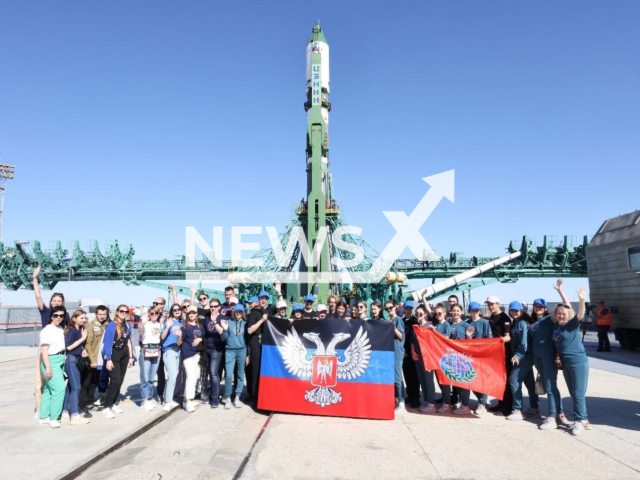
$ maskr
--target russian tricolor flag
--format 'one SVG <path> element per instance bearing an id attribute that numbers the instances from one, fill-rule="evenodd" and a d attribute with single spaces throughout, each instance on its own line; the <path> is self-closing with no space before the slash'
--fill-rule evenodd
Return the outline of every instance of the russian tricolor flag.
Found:
<path id="1" fill-rule="evenodd" d="M 394 419 L 394 330 L 392 322 L 386 321 L 339 320 L 335 319 L 291 321 L 270 316 L 262 332 L 262 349 L 261 372 L 258 407 L 265 410 L 305 414 L 382 419 Z"/>

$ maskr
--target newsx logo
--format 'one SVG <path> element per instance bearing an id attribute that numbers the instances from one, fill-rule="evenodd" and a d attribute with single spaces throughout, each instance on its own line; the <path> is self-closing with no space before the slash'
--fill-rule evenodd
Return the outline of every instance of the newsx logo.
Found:
<path id="1" fill-rule="evenodd" d="M 266 230 L 277 265 L 281 269 L 287 269 L 291 263 L 297 244 L 306 265 L 315 267 L 312 273 L 291 271 L 273 272 L 258 270 L 264 266 L 261 258 L 242 259 L 242 251 L 259 250 L 259 242 L 243 242 L 242 235 L 262 235 L 262 226 L 232 227 L 231 241 L 233 265 L 240 268 L 255 268 L 253 272 L 244 270 L 240 276 L 223 272 L 189 273 L 186 280 L 240 283 L 268 282 L 299 283 L 377 283 L 381 281 L 406 247 L 419 259 L 431 261 L 440 260 L 419 231 L 430 215 L 444 197 L 454 203 L 454 169 L 440 174 L 422 178 L 431 187 L 409 215 L 399 211 L 383 212 L 397 232 L 367 272 L 340 271 L 360 265 L 365 257 L 364 250 L 357 244 L 345 241 L 342 237 L 347 234 L 360 236 L 362 229 L 352 226 L 344 226 L 337 229 L 331 234 L 331 241 L 336 248 L 351 252 L 353 258 L 346 260 L 336 257 L 330 259 L 332 265 L 338 267 L 338 271 L 322 271 L 320 260 L 322 251 L 327 240 L 328 230 L 326 226 L 321 226 L 312 252 L 309 246 L 304 230 L 301 226 L 292 229 L 287 245 L 283 246 L 275 227 L 269 225 Z M 209 245 L 194 227 L 188 226 L 186 230 L 186 266 L 194 268 L 197 246 L 215 267 L 223 267 L 223 227 L 213 226 L 213 247 Z"/>

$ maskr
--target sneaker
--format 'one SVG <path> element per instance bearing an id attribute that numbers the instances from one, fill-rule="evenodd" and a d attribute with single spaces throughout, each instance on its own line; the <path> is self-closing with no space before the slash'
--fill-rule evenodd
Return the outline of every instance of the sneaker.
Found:
<path id="1" fill-rule="evenodd" d="M 471 413 L 470 407 L 462 405 L 454 409 L 452 413 L 455 415 L 467 415 Z"/>
<path id="2" fill-rule="evenodd" d="M 584 431 L 585 427 L 582 421 L 576 421 L 573 426 L 572 431 L 571 430 L 572 435 L 577 436 L 581 435 Z"/>
<path id="3" fill-rule="evenodd" d="M 557 423 L 555 419 L 551 417 L 547 417 L 544 421 L 538 428 L 541 430 L 548 430 L 557 429 L 558 427 Z"/>
<path id="4" fill-rule="evenodd" d="M 193 400 L 189 403 L 192 403 L 194 407 L 199 405 L 200 403 L 200 402 L 196 400 Z"/>
<path id="5" fill-rule="evenodd" d="M 242 404 L 238 396 L 234 399 L 233 406 L 236 408 L 241 408 L 242 406 Z"/>
<path id="6" fill-rule="evenodd" d="M 90 423 L 90 422 L 87 418 L 83 418 L 83 417 L 79 415 L 75 415 L 71 417 L 70 422 L 71 425 L 82 425 Z"/>
<path id="7" fill-rule="evenodd" d="M 586 431 L 587 430 L 591 430 L 592 428 L 592 426 L 588 420 L 583 420 L 582 423 Z"/>
<path id="8" fill-rule="evenodd" d="M 224 408 L 227 409 L 231 409 L 231 399 L 229 398 L 225 398 L 223 402 L 224 404 Z"/>
<path id="9" fill-rule="evenodd" d="M 191 413 L 195 411 L 195 404 L 194 406 L 192 401 L 190 402 L 186 402 L 185 405 L 185 411 Z"/>
<path id="10" fill-rule="evenodd" d="M 437 409 L 437 413 L 441 414 L 444 413 L 449 413 L 451 410 L 450 405 L 444 403 L 439 407 Z"/>
<path id="11" fill-rule="evenodd" d="M 82 411 L 84 419 L 85 418 L 92 418 L 93 416 L 91 412 L 90 412 L 88 408 L 86 408 Z"/>
<path id="12" fill-rule="evenodd" d="M 118 406 L 120 405 L 114 405 L 111 410 L 113 411 L 111 412 L 118 414 L 122 414 L 123 412 L 123 410 Z"/>
<path id="13" fill-rule="evenodd" d="M 426 403 L 418 409 L 421 413 L 427 414 L 432 413 L 436 413 L 437 409 L 434 404 Z"/>
<path id="14" fill-rule="evenodd" d="M 147 400 L 147 401 L 155 406 L 158 405 L 159 402 L 154 398 L 150 399 Z"/>
<path id="15" fill-rule="evenodd" d="M 100 396 L 93 404 L 94 406 L 99 407 L 103 406 L 104 402 L 102 398 Z"/>
<path id="16" fill-rule="evenodd" d="M 203 398 L 202 404 L 204 405 L 208 405 L 210 403 L 209 398 L 205 398 L 204 400 Z"/>
<path id="17" fill-rule="evenodd" d="M 511 414 L 507 416 L 507 420 L 513 421 L 522 420 L 525 418 L 520 410 L 514 410 Z"/>
<path id="18" fill-rule="evenodd" d="M 115 418 L 115 414 L 108 408 L 104 408 L 101 413 L 101 416 L 104 418 L 111 419 Z"/>
<path id="19" fill-rule="evenodd" d="M 172 402 L 165 403 L 164 407 L 163 405 L 163 410 L 164 412 L 168 412 L 174 409 L 180 405 L 176 402 L 172 401 Z"/>
<path id="20" fill-rule="evenodd" d="M 487 411 L 486 406 L 483 404 L 478 404 L 477 409 L 476 407 L 475 414 L 478 415 L 482 415 L 486 413 Z"/>
<path id="21" fill-rule="evenodd" d="M 530 408 L 523 414 L 526 416 L 541 417 L 540 410 L 536 408 Z"/>
<path id="22" fill-rule="evenodd" d="M 65 411 L 63 411 L 61 415 L 60 421 L 63 422 L 68 422 L 70 421 L 70 417 L 69 412 Z"/>
<path id="23" fill-rule="evenodd" d="M 218 399 L 216 398 L 217 399 L 212 399 L 210 403 L 210 406 L 213 410 L 213 408 L 218 408 L 220 405 L 220 403 Z"/>
<path id="24" fill-rule="evenodd" d="M 151 411 L 155 408 L 156 404 L 152 403 L 152 402 L 148 400 L 144 402 L 143 401 L 142 407 L 147 411 Z"/>
<path id="25" fill-rule="evenodd" d="M 557 423 L 566 426 L 571 425 L 571 422 L 567 419 L 566 415 L 562 413 L 562 414 L 557 415 L 556 418 Z"/>
<path id="26" fill-rule="evenodd" d="M 61 425 L 59 421 L 57 420 L 52 420 L 49 422 L 49 426 L 52 428 L 60 428 Z"/>
<path id="27" fill-rule="evenodd" d="M 48 418 L 41 418 L 43 419 L 38 418 L 38 424 L 41 425 L 49 425 L 50 421 L 51 420 L 47 417 Z"/>

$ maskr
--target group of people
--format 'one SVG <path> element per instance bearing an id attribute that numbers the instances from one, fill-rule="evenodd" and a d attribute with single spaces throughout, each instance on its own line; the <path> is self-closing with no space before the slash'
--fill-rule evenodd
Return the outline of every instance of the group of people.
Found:
<path id="1" fill-rule="evenodd" d="M 396 414 L 405 413 L 407 405 L 423 413 L 483 414 L 488 411 L 506 416 L 507 420 L 521 420 L 527 415 L 540 416 L 534 366 L 548 398 L 548 415 L 538 428 L 545 430 L 556 429 L 558 424 L 571 425 L 564 414 L 557 384 L 558 369 L 562 369 L 574 406 L 573 435 L 591 428 L 587 416 L 585 398 L 589 366 L 578 328 L 585 314 L 585 288 L 578 291 L 580 305 L 576 315 L 562 289 L 562 279 L 554 285 L 562 300 L 551 313 L 544 298 L 535 299 L 531 316 L 517 300 L 509 305 L 508 314 L 502 311 L 499 298 L 487 297 L 488 318 L 481 317 L 482 305 L 471 301 L 466 315 L 456 296 L 449 296 L 447 309 L 442 303 L 434 307 L 425 299 L 417 307 L 412 300 L 399 304 L 390 299 L 384 303 L 359 301 L 350 307 L 333 294 L 316 307 L 314 295 L 305 295 L 304 304 L 293 304 L 290 315 L 279 284 L 273 284 L 278 299 L 270 306 L 271 294 L 265 290 L 248 300 L 247 309 L 237 298 L 233 286 L 225 289 L 223 302 L 191 287 L 192 297 L 179 302 L 173 286 L 173 303 L 167 312 L 165 299 L 158 297 L 150 309 L 134 319 L 128 305 L 119 305 L 112 321 L 107 306 L 97 306 L 95 318 L 88 323 L 85 311 L 66 312 L 63 294 L 53 293 L 48 307 L 43 304 L 38 282 L 39 266 L 33 273 L 34 289 L 42 323 L 36 380 L 36 413 L 39 423 L 57 428 L 63 420 L 75 425 L 88 424 L 92 408 L 100 408 L 102 417 L 111 419 L 124 412 L 119 405 L 120 393 L 127 370 L 138 360 L 140 365 L 140 406 L 150 412 L 160 405 L 167 412 L 181 405 L 189 413 L 201 402 L 213 408 L 240 408 L 246 377 L 247 403 L 255 402 L 259 391 L 262 328 L 270 315 L 291 320 L 393 321 Z M 473 413 L 470 406 L 470 390 L 440 384 L 441 399 L 436 401 L 436 373 L 425 369 L 414 328 L 432 328 L 450 339 L 501 338 L 504 343 L 507 378 L 503 399 L 491 408 L 487 395 L 474 392 L 478 403 Z M 529 394 L 529 410 L 524 410 L 522 389 L 523 383 Z M 138 340 L 134 346 L 134 322 L 138 328 Z M 221 392 L 223 371 L 225 382 Z"/>

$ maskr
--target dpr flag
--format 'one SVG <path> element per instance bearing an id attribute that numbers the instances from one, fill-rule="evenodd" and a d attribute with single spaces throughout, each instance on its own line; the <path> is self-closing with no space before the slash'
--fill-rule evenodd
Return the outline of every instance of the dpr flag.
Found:
<path id="1" fill-rule="evenodd" d="M 432 328 L 420 328 L 414 325 L 414 333 L 418 339 L 426 371 L 435 370 L 441 384 L 458 386 L 475 392 L 487 394 L 502 401 L 506 380 L 506 370 L 504 344 L 500 338 L 483 339 L 452 340 L 442 335 Z"/>
<path id="2" fill-rule="evenodd" d="M 263 328 L 261 368 L 258 408 L 266 410 L 306 414 L 381 419 L 393 419 L 395 406 L 394 391 L 394 323 L 387 321 L 364 321 L 356 319 L 348 321 L 333 319 L 291 321 L 270 316 Z"/>

